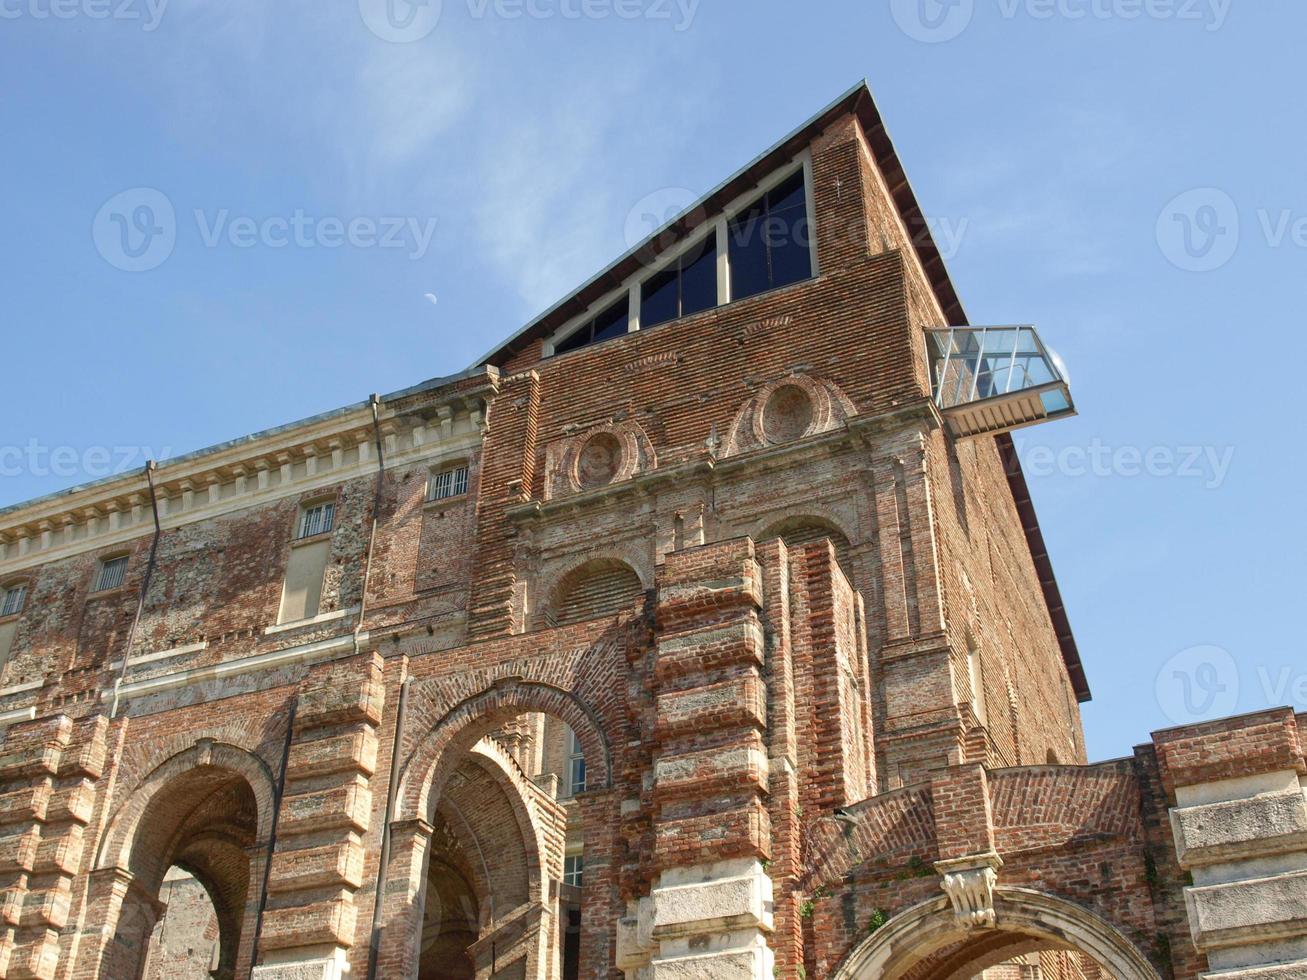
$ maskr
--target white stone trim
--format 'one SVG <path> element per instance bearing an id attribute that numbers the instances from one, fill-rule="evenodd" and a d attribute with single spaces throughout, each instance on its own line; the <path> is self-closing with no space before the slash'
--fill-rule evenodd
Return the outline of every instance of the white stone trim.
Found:
<path id="1" fill-rule="evenodd" d="M 37 680 L 16 685 L 6 688 L 0 690 L 0 697 L 6 697 L 38 689 L 44 686 L 45 680 Z"/>
<path id="2" fill-rule="evenodd" d="M 24 708 L 14 709 L 6 712 L 0 713 L 0 727 L 7 727 L 15 723 L 31 720 L 36 717 L 36 708 L 34 705 Z"/>
<path id="3" fill-rule="evenodd" d="M 335 610 L 307 618 L 269 626 L 263 630 L 264 635 L 271 635 L 350 617 L 356 615 L 360 610 L 360 606 L 356 605 L 347 608 Z"/>
<path id="4" fill-rule="evenodd" d="M 352 648 L 355 638 L 352 633 L 309 643 L 144 680 L 124 683 L 117 686 L 116 694 L 118 701 L 158 693 L 195 683 L 232 677 L 254 672 L 269 670 L 304 662 L 311 662 L 344 649 Z M 358 635 L 360 645 L 368 640 L 368 632 L 363 632 Z M 116 692 L 112 688 L 104 692 L 106 698 L 112 699 Z"/>
<path id="5" fill-rule="evenodd" d="M 130 658 L 130 665 L 136 666 L 169 659 L 203 651 L 208 648 L 208 640 L 189 644 Z M 110 664 L 110 670 L 120 670 L 124 663 L 119 660 Z"/>

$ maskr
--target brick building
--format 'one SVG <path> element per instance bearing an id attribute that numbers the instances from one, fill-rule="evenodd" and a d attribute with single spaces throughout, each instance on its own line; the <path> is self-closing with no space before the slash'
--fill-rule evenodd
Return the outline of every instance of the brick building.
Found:
<path id="1" fill-rule="evenodd" d="M 903 977 L 1307 977 L 1307 724 L 1288 709 L 1159 733 L 1127 759 L 1088 763 L 1077 708 L 1090 691 L 1007 430 L 1073 410 L 1056 366 L 1031 330 L 972 331 L 967 322 L 872 99 L 860 84 L 468 371 L 0 512 L 0 977 L 232 978 Z"/>

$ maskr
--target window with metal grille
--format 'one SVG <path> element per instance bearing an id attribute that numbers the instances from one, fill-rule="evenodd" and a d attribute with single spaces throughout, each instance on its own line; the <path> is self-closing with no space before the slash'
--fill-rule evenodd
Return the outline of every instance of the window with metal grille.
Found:
<path id="1" fill-rule="evenodd" d="M 467 492 L 468 478 L 468 468 L 464 466 L 433 473 L 429 485 L 427 500 L 440 500 L 462 495 Z"/>
<path id="2" fill-rule="evenodd" d="M 101 563 L 96 581 L 95 591 L 103 591 L 119 587 L 123 582 L 128 562 L 128 556 L 121 556 L 105 560 Z"/>
<path id="3" fill-rule="evenodd" d="M 304 508 L 302 512 L 297 537 L 303 539 L 332 531 L 334 516 L 334 502 L 325 502 Z"/>
<path id="4" fill-rule="evenodd" d="M 19 584 L 8 587 L 4 592 L 3 601 L 0 605 L 0 617 L 15 615 L 21 612 L 24 606 L 27 588 L 26 584 Z"/>
<path id="5" fill-rule="evenodd" d="M 583 879 L 583 854 L 565 855 L 565 862 L 563 880 L 565 884 L 580 887 Z"/>

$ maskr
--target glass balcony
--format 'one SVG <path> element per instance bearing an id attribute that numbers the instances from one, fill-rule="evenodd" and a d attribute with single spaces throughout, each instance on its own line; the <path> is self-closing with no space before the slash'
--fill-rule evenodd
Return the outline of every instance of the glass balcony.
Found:
<path id="1" fill-rule="evenodd" d="M 1000 432 L 1076 414 L 1065 372 L 1056 354 L 1043 344 L 1033 326 L 945 327 L 926 331 L 934 400 L 952 431 L 958 437 Z"/>

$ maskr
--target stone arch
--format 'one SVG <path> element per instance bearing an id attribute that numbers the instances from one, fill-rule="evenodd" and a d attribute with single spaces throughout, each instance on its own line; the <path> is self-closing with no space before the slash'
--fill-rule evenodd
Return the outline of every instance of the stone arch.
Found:
<path id="1" fill-rule="evenodd" d="M 403 764 L 397 820 L 429 820 L 433 800 L 446 773 L 439 772 L 459 750 L 467 751 L 497 727 L 523 714 L 537 712 L 561 718 L 576 733 L 589 764 L 600 778 L 599 787 L 610 787 L 612 776 L 611 751 L 600 721 L 591 709 L 569 692 L 542 683 L 526 682 L 513 678 L 501 678 L 485 690 L 464 700 L 449 710 L 414 747 Z"/>
<path id="2" fill-rule="evenodd" d="M 497 780 L 514 807 L 515 816 L 535 853 L 526 855 L 530 873 L 529 901 L 518 920 L 531 938 L 522 955 L 539 965 L 526 975 L 547 975 L 548 958 L 555 955 L 558 895 L 548 884 L 561 878 L 563 823 L 561 808 L 546 791 L 532 783 L 495 739 L 487 737 L 523 715 L 537 713 L 559 718 L 575 733 L 595 777 L 594 789 L 587 789 L 582 807 L 589 849 L 590 831 L 603 836 L 605 852 L 615 831 L 616 817 L 608 809 L 613 768 L 610 747 L 596 714 L 571 693 L 547 684 L 508 676 L 450 707 L 409 750 L 402 764 L 396 814 L 391 826 L 392 852 L 385 874 L 386 881 L 426 881 L 432 830 L 448 790 L 451 775 L 471 757 Z M 412 938 L 420 934 L 425 892 L 411 890 L 385 898 L 380 955 L 401 975 L 413 975 L 418 967 L 418 949 Z M 598 887 L 585 885 L 586 900 L 605 912 L 613 900 L 602 877 Z M 483 935 L 471 952 L 475 959 L 489 940 Z"/>
<path id="3" fill-rule="evenodd" d="M 1059 896 L 1030 889 L 999 886 L 993 894 L 997 925 L 991 928 L 967 928 L 956 915 L 947 896 L 927 901 L 898 913 L 851 952 L 832 975 L 832 980 L 898 980 L 910 974 L 913 978 L 947 980 L 972 976 L 978 971 L 1032 951 L 1049 947 L 1086 954 L 1117 980 L 1159 980 L 1159 974 L 1140 951 L 1126 936 L 1094 911 Z"/>
<path id="4" fill-rule="evenodd" d="M 585 561 L 561 574 L 549 591 L 544 617 L 548 626 L 553 627 L 614 615 L 638 602 L 649 588 L 631 563 L 616 557 L 598 557 Z"/>
<path id="5" fill-rule="evenodd" d="M 192 875 L 211 897 L 220 925 L 218 967 L 213 976 L 225 978 L 247 973 L 253 962 L 256 912 L 271 830 L 274 792 L 272 774 L 259 758 L 235 746 L 204 740 L 165 761 L 140 780 L 119 806 L 97 849 L 87 903 L 98 928 L 99 940 L 85 945 L 78 966 L 89 974 L 135 977 L 142 968 L 149 940 L 163 907 L 158 898 L 166 873 L 174 866 Z"/>

